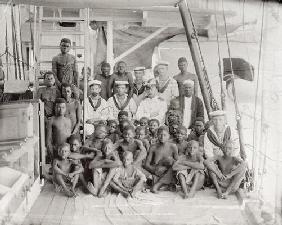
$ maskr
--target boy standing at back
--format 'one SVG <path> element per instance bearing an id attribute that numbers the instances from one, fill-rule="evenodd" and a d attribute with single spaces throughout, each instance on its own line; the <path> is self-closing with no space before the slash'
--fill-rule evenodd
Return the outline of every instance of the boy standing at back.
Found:
<path id="1" fill-rule="evenodd" d="M 47 150 L 51 159 L 54 159 L 54 157 L 57 157 L 57 152 L 58 146 L 59 146 L 67 142 L 68 138 L 71 136 L 72 128 L 71 120 L 69 118 L 65 117 L 66 109 L 66 101 L 62 98 L 57 98 L 55 102 L 56 112 L 55 116 L 51 117 L 48 121 L 47 126 L 47 133 L 46 137 L 47 146 Z"/>

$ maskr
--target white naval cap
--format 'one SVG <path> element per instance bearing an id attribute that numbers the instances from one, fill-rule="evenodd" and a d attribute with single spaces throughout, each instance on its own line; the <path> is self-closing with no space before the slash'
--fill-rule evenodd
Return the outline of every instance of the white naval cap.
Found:
<path id="1" fill-rule="evenodd" d="M 222 116 L 226 115 L 226 112 L 222 110 L 218 110 L 214 111 L 209 113 L 209 114 L 211 117 Z"/>
<path id="2" fill-rule="evenodd" d="M 102 82 L 98 80 L 90 80 L 88 83 L 89 86 L 96 85 L 100 85 L 101 87 Z"/>
<path id="3" fill-rule="evenodd" d="M 129 84 L 128 81 L 121 81 L 117 80 L 116 82 L 115 80 L 115 85 L 128 85 Z"/>
<path id="4" fill-rule="evenodd" d="M 145 84 L 145 86 L 149 86 L 156 85 L 157 84 L 156 79 L 152 78 L 153 79 L 149 79 Z"/>
<path id="5" fill-rule="evenodd" d="M 190 79 L 188 79 L 183 82 L 183 86 L 188 85 L 193 85 L 194 87 L 194 81 Z"/>
<path id="6" fill-rule="evenodd" d="M 158 61 L 158 64 L 156 65 L 162 65 L 169 66 L 169 62 L 165 61 L 161 60 L 163 61 Z"/>
<path id="7" fill-rule="evenodd" d="M 138 67 L 134 68 L 134 71 L 143 71 L 147 68 L 143 67 Z"/>

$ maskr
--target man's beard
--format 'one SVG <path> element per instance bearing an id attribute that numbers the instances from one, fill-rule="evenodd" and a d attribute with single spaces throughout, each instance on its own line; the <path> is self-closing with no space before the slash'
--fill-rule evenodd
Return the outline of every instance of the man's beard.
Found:
<path id="1" fill-rule="evenodd" d="M 92 93 L 93 98 L 94 97 L 97 97 L 98 95 L 98 93 Z"/>

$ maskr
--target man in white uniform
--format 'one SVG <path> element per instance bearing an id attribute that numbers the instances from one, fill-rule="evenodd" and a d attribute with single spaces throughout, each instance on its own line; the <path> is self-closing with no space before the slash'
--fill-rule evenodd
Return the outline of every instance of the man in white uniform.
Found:
<path id="1" fill-rule="evenodd" d="M 204 107 L 202 102 L 201 99 L 194 95 L 194 81 L 188 79 L 183 82 L 183 97 L 180 98 L 180 104 L 182 109 L 183 115 L 183 124 L 187 129 L 191 129 L 197 117 L 205 118 L 204 117 Z"/>
<path id="2" fill-rule="evenodd" d="M 168 62 L 162 61 L 161 60 L 158 64 L 158 72 L 159 76 L 156 78 L 157 88 L 159 93 L 157 94 L 161 97 L 166 100 L 168 107 L 170 103 L 170 101 L 174 98 L 179 96 L 179 94 L 178 85 L 176 80 L 169 76 L 168 71 Z"/>
<path id="3" fill-rule="evenodd" d="M 100 96 L 101 90 L 101 85 L 102 85 L 101 81 L 97 80 L 92 80 L 87 84 L 89 85 L 90 93 L 91 93 L 89 97 L 87 98 L 85 107 L 86 117 L 86 123 L 85 127 L 87 135 L 91 135 L 94 131 L 94 125 L 96 125 L 99 121 L 103 121 L 107 120 L 108 109 L 106 100 L 104 99 Z"/>
<path id="4" fill-rule="evenodd" d="M 127 111 L 129 116 L 130 120 L 134 118 L 135 118 L 136 110 L 137 110 L 137 106 L 134 100 L 131 96 L 127 94 L 129 82 L 128 84 L 128 81 L 117 81 L 119 80 L 115 81 L 116 94 L 109 98 L 107 102 L 109 110 L 109 118 L 107 119 L 115 119 L 115 121 L 118 117 L 118 113 L 121 111 Z"/>
<path id="5" fill-rule="evenodd" d="M 156 119 L 161 123 L 159 124 L 164 124 L 165 120 L 165 114 L 167 110 L 167 106 L 166 101 L 157 95 L 158 93 L 156 86 L 156 80 L 154 79 L 150 79 L 145 85 L 145 91 L 148 97 L 141 101 L 136 114 L 136 117 L 139 121 L 142 117 L 146 117 L 150 119 Z"/>
<path id="6" fill-rule="evenodd" d="M 210 115 L 212 118 L 212 124 L 208 130 L 207 131 L 204 137 L 204 151 L 206 158 L 211 158 L 215 156 L 223 156 L 223 154 L 222 150 L 224 147 L 226 142 L 230 140 L 233 142 L 234 151 L 232 155 L 236 157 L 240 157 L 240 149 L 238 133 L 235 129 L 233 129 L 226 124 L 226 121 L 225 112 L 223 111 L 218 110 L 218 111 L 211 112 Z"/>

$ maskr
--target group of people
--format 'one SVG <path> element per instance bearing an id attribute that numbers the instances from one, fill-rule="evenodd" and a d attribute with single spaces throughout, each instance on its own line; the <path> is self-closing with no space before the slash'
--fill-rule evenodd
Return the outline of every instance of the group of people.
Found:
<path id="1" fill-rule="evenodd" d="M 111 69 L 109 63 L 103 62 L 101 66 L 101 73 L 88 81 L 89 95 L 87 99 L 80 98 L 79 80 L 74 56 L 68 53 L 71 43 L 69 39 L 63 38 L 60 43 L 61 53 L 52 59 L 52 71 L 46 72 L 44 78 L 46 86 L 38 90 L 38 98 L 45 102 L 46 143 L 48 159 L 52 164 L 52 171 L 55 188 L 62 188 L 65 194 L 70 197 L 75 196 L 77 185 L 81 184 L 83 191 L 98 197 L 104 196 L 111 191 L 120 193 L 126 197 L 133 197 L 140 191 L 146 191 L 150 190 L 155 193 L 161 190 L 167 189 L 173 191 L 180 185 L 185 198 L 193 197 L 197 190 L 212 182 L 215 187 L 219 198 L 225 198 L 231 193 L 236 192 L 245 176 L 246 164 L 240 157 L 237 131 L 226 124 L 226 116 L 224 111 L 215 111 L 210 113 L 211 121 L 205 122 L 204 115 L 204 106 L 198 95 L 198 81 L 196 76 L 187 71 L 187 60 L 183 57 L 178 59 L 179 74 L 173 77 L 168 74 L 168 63 L 162 61 L 157 64 L 155 78 L 144 81 L 145 67 L 138 67 L 134 69 L 134 78 L 126 68 L 126 63 L 122 61 L 117 63 L 115 72 L 110 74 Z M 87 137 L 85 143 L 81 143 L 81 127 L 83 127 Z M 85 124 L 81 123 L 82 109 L 85 114 Z M 81 103 L 83 99 L 85 107 L 81 109 Z"/>

